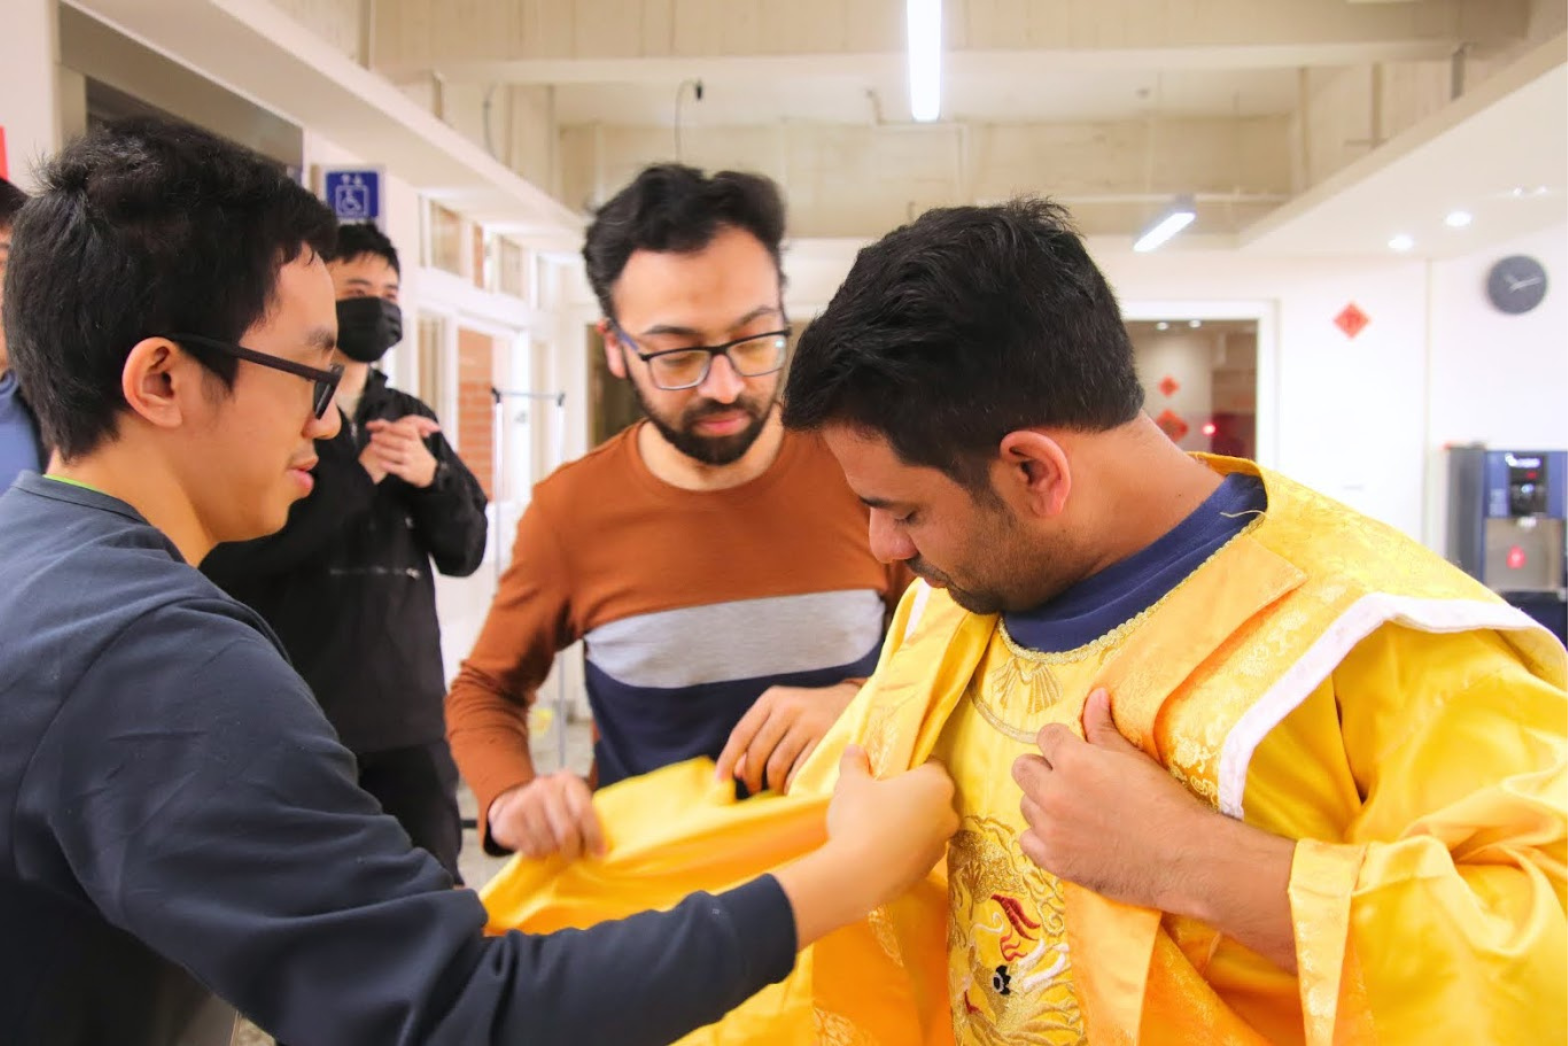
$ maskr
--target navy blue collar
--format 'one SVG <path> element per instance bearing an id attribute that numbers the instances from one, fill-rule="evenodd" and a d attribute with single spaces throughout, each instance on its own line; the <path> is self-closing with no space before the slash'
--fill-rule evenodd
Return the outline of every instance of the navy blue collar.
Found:
<path id="1" fill-rule="evenodd" d="M 1265 511 L 1268 503 L 1261 478 L 1244 474 L 1230 474 L 1208 498 L 1176 526 L 1142 550 L 1076 584 L 1035 610 L 1006 614 L 1003 620 L 1010 636 L 1021 645 L 1042 652 L 1065 652 L 1091 643 L 1154 605 Z"/>

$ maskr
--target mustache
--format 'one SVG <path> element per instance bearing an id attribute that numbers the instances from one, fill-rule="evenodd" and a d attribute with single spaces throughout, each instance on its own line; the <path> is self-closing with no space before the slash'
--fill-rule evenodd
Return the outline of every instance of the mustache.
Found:
<path id="1" fill-rule="evenodd" d="M 951 578 L 940 570 L 934 567 L 918 555 L 906 561 L 906 565 L 912 572 L 928 581 L 933 581 L 943 585 L 950 584 Z"/>
<path id="2" fill-rule="evenodd" d="M 728 404 L 710 400 L 704 400 L 690 406 L 683 414 L 683 421 L 688 425 L 713 416 L 728 414 L 738 410 L 753 418 L 758 417 L 760 413 L 756 405 L 743 398 Z"/>

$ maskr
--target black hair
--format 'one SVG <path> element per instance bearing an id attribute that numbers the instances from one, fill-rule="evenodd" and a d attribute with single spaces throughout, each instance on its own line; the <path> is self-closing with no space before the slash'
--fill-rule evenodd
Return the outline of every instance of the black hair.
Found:
<path id="1" fill-rule="evenodd" d="M 180 332 L 233 342 L 263 317 L 273 301 L 280 269 L 307 252 L 329 254 L 337 225 L 330 210 L 273 163 L 229 141 L 189 125 L 163 119 L 139 118 L 106 125 L 64 147 L 41 171 L 41 188 L 16 219 L 5 297 L 5 318 L 10 358 L 46 438 L 68 460 L 88 453 L 115 433 L 117 414 L 126 408 L 120 380 L 128 352 L 143 338 Z M 230 388 L 238 361 L 185 347 Z"/>
<path id="2" fill-rule="evenodd" d="M 393 243 L 378 227 L 371 223 L 353 223 L 341 225 L 338 230 L 336 245 L 331 260 L 350 262 L 366 254 L 374 255 L 386 261 L 400 277 L 401 271 L 398 253 Z"/>
<path id="3" fill-rule="evenodd" d="M 784 423 L 796 429 L 816 429 L 834 421 L 879 434 L 906 463 L 937 468 L 972 490 L 989 490 L 988 467 L 1006 433 L 1030 426 L 1102 431 L 1134 420 L 1144 403 L 1130 342 L 1113 293 L 1090 258 L 1065 209 L 1042 198 L 1022 198 L 999 206 L 934 209 L 859 253 L 848 277 L 827 308 L 803 333 L 791 366 L 784 399 Z"/>
<path id="4" fill-rule="evenodd" d="M 0 177 L 0 229 L 6 228 L 12 225 L 17 214 L 26 202 L 28 198 L 25 192 L 6 179 Z"/>
<path id="5" fill-rule="evenodd" d="M 706 247 L 724 227 L 736 228 L 752 234 L 766 249 L 779 267 L 785 225 L 785 206 L 776 184 L 762 175 L 723 170 L 709 177 L 696 168 L 675 164 L 660 164 L 645 168 L 636 179 L 597 211 L 587 234 L 583 252 L 588 278 L 605 316 L 615 319 L 612 291 L 630 257 L 637 250 L 690 254 Z"/>

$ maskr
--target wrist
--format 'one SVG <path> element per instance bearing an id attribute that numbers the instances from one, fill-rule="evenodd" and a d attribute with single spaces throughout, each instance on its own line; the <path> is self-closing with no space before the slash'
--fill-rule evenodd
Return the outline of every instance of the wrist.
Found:
<path id="1" fill-rule="evenodd" d="M 493 829 L 497 822 L 503 820 L 507 810 L 514 801 L 518 799 L 531 782 L 524 782 L 507 788 L 493 798 L 486 809 L 486 822 L 490 827 L 493 838 L 494 834 Z"/>
<path id="2" fill-rule="evenodd" d="M 1208 889 L 1209 875 L 1216 857 L 1229 844 L 1226 839 L 1231 819 L 1210 809 L 1202 808 L 1168 826 L 1166 833 L 1168 845 L 1156 864 L 1156 888 L 1151 899 L 1152 906 L 1163 912 L 1208 923 L 1213 915 L 1213 902 Z"/>
<path id="3" fill-rule="evenodd" d="M 839 928 L 862 918 L 881 902 L 867 891 L 863 880 L 858 879 L 843 847 L 830 842 L 773 873 L 790 902 L 796 925 L 798 947 L 802 948 Z"/>
<path id="4" fill-rule="evenodd" d="M 444 468 L 443 463 L 435 461 L 428 472 L 422 472 L 407 481 L 415 489 L 428 491 L 436 489 L 443 474 Z"/>
<path id="5" fill-rule="evenodd" d="M 863 913 L 888 902 L 898 895 L 901 882 L 886 875 L 885 864 L 871 846 L 859 839 L 837 838 L 829 837 L 817 853 L 836 880 L 838 889 L 842 891 L 848 904 Z"/>
<path id="6" fill-rule="evenodd" d="M 864 685 L 865 680 L 847 680 L 837 684 L 833 687 L 836 713 L 840 715 L 847 709 Z"/>
<path id="7" fill-rule="evenodd" d="M 1294 843 L 1207 808 L 1172 831 L 1172 847 L 1164 862 L 1163 885 L 1156 908 L 1220 928 L 1230 923 L 1230 906 L 1235 902 L 1238 884 L 1245 883 L 1271 889 L 1264 881 L 1276 878 L 1280 868 L 1285 869 L 1285 881 L 1277 884 L 1282 895 L 1288 886 L 1288 874 Z"/>

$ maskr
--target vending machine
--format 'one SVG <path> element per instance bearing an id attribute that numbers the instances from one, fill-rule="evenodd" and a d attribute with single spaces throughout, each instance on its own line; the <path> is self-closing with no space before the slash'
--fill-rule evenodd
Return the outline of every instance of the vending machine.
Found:
<path id="1" fill-rule="evenodd" d="M 1564 642 L 1568 642 L 1568 458 L 1568 451 L 1501 451 L 1479 446 L 1450 447 L 1448 556 L 1450 560 L 1548 628 Z"/>

